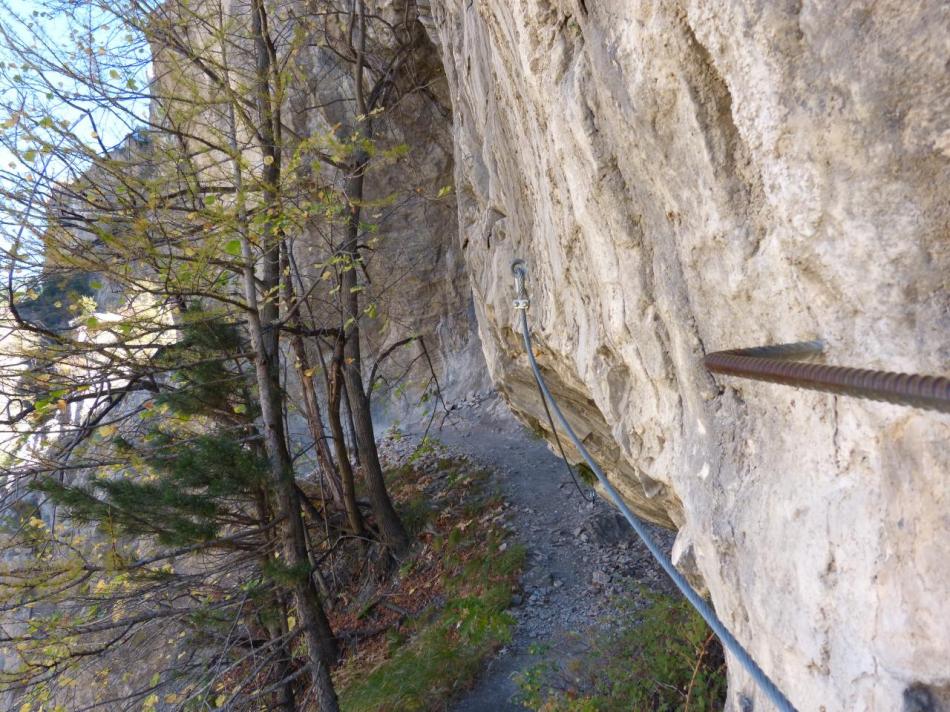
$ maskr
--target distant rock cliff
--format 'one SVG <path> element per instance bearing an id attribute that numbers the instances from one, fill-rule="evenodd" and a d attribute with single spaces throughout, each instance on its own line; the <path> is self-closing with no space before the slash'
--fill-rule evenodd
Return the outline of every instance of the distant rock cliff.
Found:
<path id="1" fill-rule="evenodd" d="M 515 256 L 527 259 L 538 358 L 560 403 L 634 507 L 650 520 L 677 526 L 679 563 L 704 580 L 719 613 L 801 710 L 934 709 L 950 695 L 950 521 L 948 416 L 710 375 L 701 366 L 705 351 L 822 337 L 829 344 L 828 363 L 944 374 L 950 362 L 950 73 L 947 66 L 950 7 L 941 2 L 813 3 L 744 0 L 634 3 L 624 0 L 431 0 L 422 16 L 447 68 L 452 111 L 461 252 L 473 287 L 478 326 L 491 375 L 521 418 L 546 426 L 515 326 L 509 265 Z M 768 708 L 740 667 L 732 665 L 730 701 L 733 709 Z"/>

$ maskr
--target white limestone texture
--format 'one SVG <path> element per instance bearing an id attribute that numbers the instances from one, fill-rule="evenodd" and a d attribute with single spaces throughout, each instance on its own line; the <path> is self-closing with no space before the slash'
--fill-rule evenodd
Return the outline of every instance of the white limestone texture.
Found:
<path id="1" fill-rule="evenodd" d="M 864 2 L 765 2 L 761 0 L 431 0 L 422 17 L 445 65 L 451 99 L 461 253 L 472 284 L 480 338 L 492 377 L 521 418 L 547 430 L 516 327 L 510 261 L 527 259 L 533 330 L 545 376 L 567 414 L 633 506 L 648 519 L 679 528 L 676 557 L 708 590 L 719 614 L 800 710 L 936 710 L 950 698 L 950 417 L 937 413 L 712 375 L 702 365 L 703 354 L 720 349 L 823 338 L 826 363 L 946 375 L 950 361 L 950 6 L 940 0 Z M 771 708 L 738 665 L 730 665 L 730 710 Z"/>

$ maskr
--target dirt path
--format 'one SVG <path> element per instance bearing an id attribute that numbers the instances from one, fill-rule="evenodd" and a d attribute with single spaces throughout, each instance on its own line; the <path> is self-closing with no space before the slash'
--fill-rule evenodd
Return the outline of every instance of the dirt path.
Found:
<path id="1" fill-rule="evenodd" d="M 454 406 L 451 417 L 440 431 L 431 433 L 452 452 L 467 456 L 493 473 L 493 483 L 508 503 L 508 525 L 527 548 L 522 594 L 511 611 L 518 621 L 512 642 L 498 653 L 474 688 L 449 707 L 452 712 L 502 712 L 525 709 L 513 701 L 519 691 L 512 676 L 530 667 L 538 659 L 530 652 L 533 645 L 546 646 L 557 659 L 567 660 L 577 649 L 578 634 L 606 624 L 615 610 L 611 600 L 633 583 L 668 591 L 671 585 L 619 513 L 599 496 L 591 503 L 576 489 L 559 458 L 517 422 L 496 395 L 476 395 Z M 656 539 L 669 551 L 673 534 L 656 528 Z M 585 495 L 592 491 L 582 484 Z M 418 438 L 417 428 L 409 430 Z"/>

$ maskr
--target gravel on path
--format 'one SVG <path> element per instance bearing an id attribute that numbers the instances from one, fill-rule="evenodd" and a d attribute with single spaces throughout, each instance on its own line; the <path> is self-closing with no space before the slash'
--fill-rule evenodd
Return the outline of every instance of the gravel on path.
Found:
<path id="1" fill-rule="evenodd" d="M 618 511 L 600 496 L 589 502 L 591 489 L 580 482 L 583 494 L 577 490 L 560 459 L 550 452 L 546 444 L 518 423 L 501 400 L 494 393 L 474 393 L 453 406 L 442 428 L 429 433 L 454 455 L 463 455 L 491 472 L 491 483 L 506 500 L 507 526 L 527 549 L 522 594 L 515 596 L 511 613 L 517 621 L 512 640 L 489 664 L 474 688 L 449 705 L 450 712 L 504 712 L 525 710 L 516 700 L 519 690 L 513 677 L 538 661 L 532 650 L 541 645 L 555 661 L 577 654 L 578 641 L 616 620 L 615 598 L 637 584 L 658 591 L 673 591 L 672 585 Z M 407 437 L 385 440 L 380 444 L 384 455 L 403 456 L 415 447 L 423 429 L 420 425 L 407 428 Z M 654 538 L 669 552 L 675 533 L 653 527 Z"/>

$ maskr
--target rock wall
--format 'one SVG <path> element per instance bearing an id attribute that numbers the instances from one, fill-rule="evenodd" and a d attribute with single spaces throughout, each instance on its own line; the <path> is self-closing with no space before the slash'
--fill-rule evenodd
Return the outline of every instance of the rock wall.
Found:
<path id="1" fill-rule="evenodd" d="M 450 194 L 436 197 L 453 183 L 454 155 L 447 85 L 438 55 L 420 27 L 421 44 L 414 50 L 413 83 L 426 89 L 407 93 L 376 122 L 378 148 L 406 147 L 406 155 L 396 161 L 372 163 L 366 177 L 366 199 L 372 205 L 364 211 L 365 221 L 375 224 L 377 241 L 366 255 L 366 279 L 363 303 L 377 305 L 378 317 L 362 325 L 367 368 L 392 345 L 414 334 L 422 338 L 445 398 L 451 400 L 488 385 L 462 256 L 458 247 L 455 202 Z M 302 135 L 328 134 L 333 126 L 348 126 L 354 115 L 352 69 L 316 38 L 298 60 L 307 83 L 296 84 L 289 110 L 295 130 Z M 374 397 L 374 414 L 378 429 L 420 408 L 418 398 L 432 373 L 418 342 L 400 348 L 388 355 L 381 368 L 388 386 Z M 327 256 L 327 243 L 318 226 L 295 246 L 304 282 L 317 284 L 321 273 L 309 265 Z M 399 26 L 406 11 L 406 1 L 381 2 L 373 10 L 392 25 Z M 313 305 L 316 314 L 327 311 L 338 321 L 332 306 L 314 296 Z M 296 16 L 305 17 L 308 9 L 300 4 Z"/>
<path id="2" fill-rule="evenodd" d="M 950 238 L 950 73 L 947 66 L 950 8 L 937 0 L 834 3 L 707 0 L 632 3 L 627 0 L 432 0 L 424 18 L 448 74 L 453 115 L 460 243 L 473 288 L 479 330 L 491 375 L 520 417 L 542 427 L 544 415 L 521 350 L 512 304 L 511 260 L 523 256 L 530 267 L 531 319 L 545 376 L 566 411 L 628 499 L 644 517 L 679 528 L 675 555 L 708 589 L 720 615 L 801 710 L 924 710 L 950 702 L 950 573 L 948 489 L 950 417 L 911 409 L 711 375 L 701 365 L 705 351 L 823 337 L 828 344 L 826 362 L 913 372 L 946 373 L 950 357 Z M 731 665 L 730 707 L 743 710 L 770 708 L 741 669 Z"/>
<path id="3" fill-rule="evenodd" d="M 455 203 L 450 191 L 454 169 L 454 152 L 447 85 L 440 58 L 420 23 L 413 0 L 381 0 L 367 3 L 368 63 L 371 79 L 396 49 L 394 33 L 412 32 L 407 59 L 396 74 L 391 106 L 374 118 L 373 148 L 378 153 L 365 172 L 363 222 L 362 306 L 373 305 L 375 316 L 361 323 L 366 375 L 381 356 L 379 389 L 374 389 L 373 409 L 379 429 L 408 415 L 433 408 L 434 399 L 419 403 L 434 373 L 447 401 L 489 386 L 477 333 L 472 298 L 456 236 L 458 232 Z M 293 163 L 294 136 L 319 142 L 333 136 L 346 144 L 357 118 L 353 64 L 342 59 L 350 2 L 310 4 L 293 0 L 269 6 L 269 20 L 278 58 L 287 64 L 289 83 L 283 108 L 285 165 Z M 216 147 L 227 145 L 227 103 L 208 103 L 221 90 L 182 53 L 156 41 L 152 48 L 156 100 L 151 110 L 159 123 L 167 114 Z M 305 316 L 316 327 L 337 328 L 341 321 L 339 299 L 322 266 L 340 247 L 340 223 L 315 217 L 290 242 L 299 275 L 298 290 L 308 294 Z M 212 58 L 219 51 L 217 38 L 208 32 L 217 22 L 218 4 L 167 2 L 158 15 L 186 36 L 191 44 Z M 315 168 L 310 164 L 288 183 L 287 193 L 302 201 L 322 186 L 342 186 L 344 177 L 326 164 Z M 198 144 L 189 160 L 204 173 L 205 180 L 231 181 L 227 157 Z M 230 50 L 230 82 L 240 89 L 254 82 L 254 54 L 238 47 Z M 250 14 L 243 0 L 227 0 L 223 6 L 229 29 L 236 36 L 249 31 Z M 252 167 L 261 167 L 256 138 L 238 121 L 236 139 Z M 299 384 L 291 373 L 290 388 L 299 401 Z M 309 436 L 305 423 L 297 420 L 291 427 Z M 312 363 L 319 363 L 314 341 L 310 343 Z M 391 350 L 412 335 L 420 338 Z"/>

